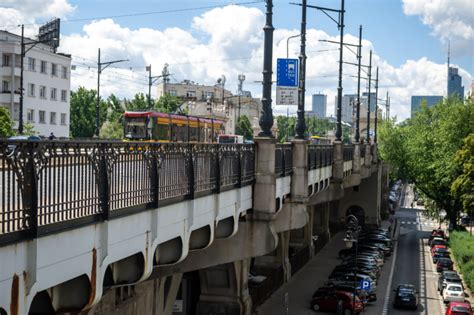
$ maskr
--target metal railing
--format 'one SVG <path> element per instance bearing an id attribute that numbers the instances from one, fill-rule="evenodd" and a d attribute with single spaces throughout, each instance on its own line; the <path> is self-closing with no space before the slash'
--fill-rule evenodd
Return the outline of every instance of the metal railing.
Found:
<path id="1" fill-rule="evenodd" d="M 225 190 L 252 184 L 255 178 L 255 154 L 253 145 L 231 144 L 222 145 L 210 144 L 124 142 L 84 141 L 13 141 L 0 140 L 0 201 L 1 205 L 0 220 L 0 244 L 38 236 L 148 209 Z"/>
<path id="2" fill-rule="evenodd" d="M 292 174 L 292 148 L 291 144 L 276 144 L 275 151 L 275 177 L 282 177 L 287 176 Z"/>
<path id="3" fill-rule="evenodd" d="M 310 144 L 308 147 L 308 169 L 310 170 L 328 166 L 333 164 L 334 157 L 333 146 L 331 145 L 326 145 Z"/>
<path id="4" fill-rule="evenodd" d="M 346 161 L 351 161 L 353 158 L 354 149 L 354 145 L 348 144 L 350 145 L 344 145 L 343 148 L 343 160 Z"/>

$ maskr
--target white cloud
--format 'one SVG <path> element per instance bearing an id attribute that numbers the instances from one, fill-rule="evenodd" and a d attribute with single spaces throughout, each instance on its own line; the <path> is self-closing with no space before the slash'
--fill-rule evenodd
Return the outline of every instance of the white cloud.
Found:
<path id="1" fill-rule="evenodd" d="M 149 28 L 129 29 L 110 19 L 96 20 L 85 25 L 80 33 L 62 36 L 60 52 L 73 54 L 73 64 L 78 65 L 72 76 L 72 89 L 82 86 L 95 89 L 97 82 L 97 49 L 101 47 L 101 61 L 107 61 L 130 58 L 130 62 L 114 65 L 104 70 L 101 76 L 101 94 L 104 98 L 111 93 L 124 97 L 131 97 L 138 92 L 147 93 L 147 74 L 145 65 L 152 64 L 153 75 L 159 75 L 165 62 L 170 64 L 171 81 L 189 79 L 200 84 L 214 84 L 223 73 L 227 78 L 226 88 L 234 92 L 237 90 L 237 75 L 243 73 L 247 76 L 243 88 L 251 91 L 254 96 L 259 97 L 262 91 L 262 78 L 263 56 L 263 35 L 264 15 L 259 9 L 234 6 L 229 6 L 208 11 L 193 19 L 192 24 L 158 30 Z M 392 102 L 391 114 L 398 116 L 400 120 L 410 116 L 410 96 L 419 94 L 444 95 L 446 90 L 446 65 L 435 63 L 425 58 L 407 61 L 399 67 L 394 67 L 377 54 L 376 48 L 369 40 L 363 40 L 363 64 L 368 64 L 369 49 L 374 50 L 373 61 L 375 75 L 375 65 L 380 67 L 380 85 L 379 98 L 385 98 L 385 92 L 389 91 Z M 331 36 L 323 31 L 311 28 L 307 32 L 307 54 L 306 109 L 311 107 L 311 94 L 322 92 L 328 95 L 328 114 L 334 113 L 334 99 L 337 93 L 338 54 L 337 45 L 318 41 L 322 39 L 338 41 L 338 37 Z M 274 35 L 273 70 L 276 66 L 276 57 L 286 57 L 287 37 L 300 33 L 297 29 L 276 29 Z M 343 93 L 355 93 L 357 80 L 349 75 L 357 74 L 356 67 L 344 65 Z M 289 52 L 290 57 L 297 58 L 299 53 L 299 38 L 290 39 Z M 466 87 L 471 79 L 470 75 L 464 70 L 459 69 Z M 356 62 L 355 56 L 351 52 L 344 50 L 344 60 Z M 348 33 L 345 37 L 346 42 L 357 43 L 359 38 Z M 286 107 L 278 107 L 273 111 L 278 114 L 286 114 Z M 365 91 L 366 82 L 362 80 L 362 91 Z M 65 3 L 58 0 L 49 3 Z M 295 111 L 294 106 L 289 114 Z M 273 101 L 275 91 L 273 85 Z"/>
<path id="2" fill-rule="evenodd" d="M 419 15 L 423 23 L 433 29 L 433 34 L 439 37 L 444 41 L 449 39 L 453 41 L 455 51 L 463 52 L 468 54 L 472 54 L 474 35 L 474 2 L 471 0 L 452 0 L 448 1 L 442 0 L 434 0 L 430 1 L 422 0 L 403 0 L 403 5 L 404 13 L 408 15 Z"/>

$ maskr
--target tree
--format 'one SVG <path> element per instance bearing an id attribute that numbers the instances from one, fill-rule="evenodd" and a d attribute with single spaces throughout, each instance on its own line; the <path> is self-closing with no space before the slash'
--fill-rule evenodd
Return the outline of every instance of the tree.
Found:
<path id="1" fill-rule="evenodd" d="M 105 120 L 112 122 L 117 122 L 121 121 L 122 116 L 124 112 L 124 108 L 121 101 L 118 97 L 113 94 L 112 94 L 107 98 L 106 102 L 108 107 L 107 114 L 107 119 Z"/>
<path id="2" fill-rule="evenodd" d="M 100 130 L 99 137 L 102 139 L 122 139 L 123 137 L 123 125 L 118 121 L 106 121 L 102 126 Z"/>
<path id="3" fill-rule="evenodd" d="M 26 122 L 23 127 L 23 135 L 31 136 L 32 135 L 36 135 L 37 133 L 34 128 L 34 125 L 28 122 Z"/>
<path id="4" fill-rule="evenodd" d="M 456 98 L 449 98 L 430 108 L 423 104 L 420 111 L 405 123 L 397 126 L 392 122 L 384 123 L 380 129 L 380 147 L 381 157 L 394 166 L 401 178 L 415 183 L 417 189 L 427 197 L 432 200 L 435 206 L 432 210 L 437 211 L 441 209 L 446 210 L 451 223 L 455 226 L 457 216 L 461 208 L 461 201 L 451 190 L 452 183 L 461 174 L 462 170 L 459 164 L 455 162 L 456 152 L 462 147 L 464 138 L 474 131 L 474 103 L 470 100 L 463 101 Z"/>
<path id="5" fill-rule="evenodd" d="M 71 92 L 70 111 L 70 133 L 72 138 L 89 138 L 94 136 L 96 125 L 96 114 L 97 94 L 95 90 L 89 90 L 83 87 L 79 87 L 79 90 Z M 99 108 L 99 129 L 107 118 L 107 106 L 106 102 L 100 101 Z"/>
<path id="6" fill-rule="evenodd" d="M 456 153 L 455 161 L 462 170 L 461 174 L 455 179 L 451 186 L 451 191 L 453 195 L 461 201 L 464 211 L 468 212 L 474 209 L 474 133 L 472 133 L 464 139 L 464 144 L 462 148 Z"/>
<path id="7" fill-rule="evenodd" d="M 150 109 L 149 107 L 148 100 L 143 93 L 137 93 L 131 101 L 125 101 L 125 106 L 127 110 L 132 111 L 145 111 Z"/>
<path id="8" fill-rule="evenodd" d="M 155 110 L 161 112 L 170 114 L 171 113 L 177 113 L 179 109 L 182 104 L 178 97 L 169 94 L 165 94 L 158 99 L 159 100 L 155 102 L 154 107 Z"/>
<path id="9" fill-rule="evenodd" d="M 14 123 L 12 119 L 11 118 L 9 110 L 5 108 L 0 106 L 0 137 L 4 138 L 12 136 L 15 133 L 13 129 Z"/>
<path id="10" fill-rule="evenodd" d="M 249 140 L 253 138 L 253 130 L 250 122 L 248 117 L 246 115 L 242 115 L 238 118 L 236 126 L 236 134 L 238 135 L 242 135 L 245 139 Z"/>

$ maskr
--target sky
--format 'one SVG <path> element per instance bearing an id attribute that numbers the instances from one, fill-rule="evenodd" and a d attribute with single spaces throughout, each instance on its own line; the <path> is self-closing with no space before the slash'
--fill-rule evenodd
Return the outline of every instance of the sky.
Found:
<path id="1" fill-rule="evenodd" d="M 138 92 L 148 93 L 146 65 L 152 65 L 152 75 L 159 75 L 165 63 L 169 64 L 172 83 L 186 79 L 202 84 L 214 84 L 224 74 L 226 78 L 226 89 L 236 93 L 239 74 L 246 74 L 244 89 L 251 91 L 254 97 L 261 97 L 262 91 L 263 49 L 263 27 L 265 23 L 265 1 L 247 0 L 162 0 L 158 1 L 90 0 L 1 0 L 0 5 L 0 28 L 15 33 L 20 33 L 19 24 L 25 24 L 25 35 L 32 37 L 36 36 L 40 25 L 56 17 L 61 18 L 61 43 L 58 51 L 72 55 L 72 64 L 77 66 L 71 76 L 71 87 L 74 91 L 80 86 L 96 89 L 97 75 L 97 54 L 100 47 L 102 61 L 125 59 L 130 61 L 115 64 L 101 73 L 101 96 L 106 97 L 112 93 L 120 97 L 130 98 Z M 344 42 L 357 44 L 359 25 L 363 25 L 362 64 L 369 64 L 369 50 L 373 51 L 373 73 L 379 66 L 379 97 L 384 99 L 388 91 L 391 101 L 391 114 L 400 121 L 410 117 L 410 95 L 446 95 L 447 54 L 448 40 L 451 47 L 451 64 L 459 67 L 466 93 L 469 92 L 474 73 L 474 1 L 468 0 L 345 0 Z M 311 94 L 323 93 L 328 95 L 328 114 L 334 114 L 334 103 L 337 92 L 338 46 L 320 40 L 340 40 L 336 23 L 318 10 L 307 9 L 307 31 L 306 110 L 311 108 Z M 273 17 L 274 34 L 273 59 L 274 77 L 276 73 L 276 58 L 286 58 L 287 37 L 300 33 L 301 7 L 286 1 L 274 0 Z M 351 94 L 356 92 L 357 80 L 351 76 L 357 73 L 357 67 L 345 65 L 343 71 L 343 93 Z M 340 1 L 332 0 L 307 1 L 309 5 L 340 9 Z M 298 58 L 300 39 L 290 39 L 289 58 Z M 355 55 L 345 48 L 343 60 L 356 63 Z M 274 114 L 286 114 L 286 106 L 275 106 Z M 367 83 L 363 80 L 362 91 L 366 91 Z M 290 106 L 290 113 L 296 112 L 296 106 Z M 273 101 L 276 88 L 273 84 Z M 152 89 L 152 97 L 157 93 Z"/>

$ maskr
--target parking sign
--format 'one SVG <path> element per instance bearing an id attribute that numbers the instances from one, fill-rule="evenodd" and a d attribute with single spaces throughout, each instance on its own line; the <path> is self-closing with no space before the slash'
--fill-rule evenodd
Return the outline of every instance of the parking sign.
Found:
<path id="1" fill-rule="evenodd" d="M 291 59 L 277 58 L 277 76 L 276 99 L 276 105 L 297 105 L 298 101 L 298 82 L 299 78 L 298 73 L 298 59 Z"/>
<path id="2" fill-rule="evenodd" d="M 366 280 L 361 280 L 360 284 L 360 288 L 363 290 L 367 291 L 371 289 L 371 285 L 370 281 Z"/>

